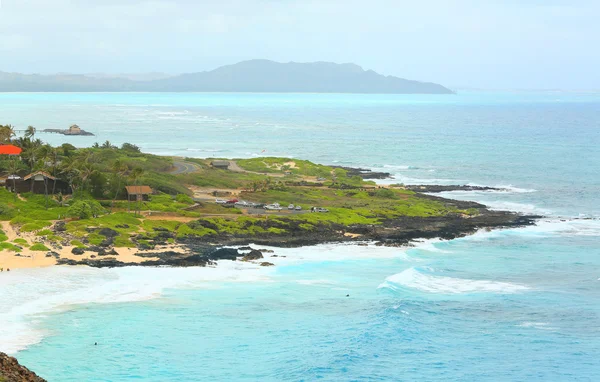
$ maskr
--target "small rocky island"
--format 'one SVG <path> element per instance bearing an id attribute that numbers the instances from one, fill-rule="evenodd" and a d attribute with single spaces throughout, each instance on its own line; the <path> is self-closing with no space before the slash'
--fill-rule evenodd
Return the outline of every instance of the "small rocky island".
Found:
<path id="1" fill-rule="evenodd" d="M 41 132 L 48 133 L 56 133 L 71 136 L 94 136 L 94 134 L 81 129 L 78 125 L 75 124 L 71 126 L 70 125 L 69 129 L 45 129 Z"/>

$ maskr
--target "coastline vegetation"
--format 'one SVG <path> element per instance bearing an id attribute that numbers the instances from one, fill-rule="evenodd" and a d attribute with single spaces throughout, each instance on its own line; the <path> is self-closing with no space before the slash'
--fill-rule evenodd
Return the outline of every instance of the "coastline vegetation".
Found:
<path id="1" fill-rule="evenodd" d="M 126 143 L 118 148 L 107 141 L 89 148 L 77 148 L 70 144 L 53 147 L 36 138 L 35 128 L 30 127 L 23 137 L 15 138 L 12 126 L 0 126 L 0 143 L 16 145 L 24 150 L 21 155 L 0 158 L 0 170 L 5 176 L 6 187 L 0 188 L 0 221 L 7 221 L 19 233 L 31 233 L 38 239 L 31 243 L 21 238 L 9 242 L 5 233 L 0 234 L 0 249 L 17 252 L 26 247 L 34 251 L 45 251 L 60 243 L 78 248 L 110 244 L 115 247 L 152 247 L 152 242 L 166 232 L 170 235 L 166 240 L 170 243 L 188 237 L 216 237 L 220 235 L 279 235 L 299 231 L 313 232 L 323 225 L 345 226 L 382 224 L 385 220 L 403 217 L 436 217 L 450 215 L 475 215 L 477 210 L 462 210 L 449 203 L 445 203 L 399 187 L 382 188 L 357 176 L 349 177 L 346 170 L 289 158 L 254 158 L 231 161 L 235 166 L 227 170 L 212 168 L 210 159 L 174 158 L 143 153 L 137 145 Z M 18 194 L 11 192 L 11 175 L 23 176 L 37 171 L 65 181 L 73 191 L 72 195 L 63 195 L 47 188 L 43 194 L 28 192 Z M 274 212 L 236 207 L 228 209 L 214 203 L 214 197 L 220 193 L 255 203 L 279 203 L 286 209 Z M 125 185 L 149 185 L 154 193 L 146 200 L 128 201 Z M 174 170 L 176 162 L 190 163 L 195 170 L 177 174 Z M 327 207 L 328 213 L 312 213 L 308 210 L 314 206 Z M 287 210 L 288 203 L 302 207 L 302 211 Z"/>

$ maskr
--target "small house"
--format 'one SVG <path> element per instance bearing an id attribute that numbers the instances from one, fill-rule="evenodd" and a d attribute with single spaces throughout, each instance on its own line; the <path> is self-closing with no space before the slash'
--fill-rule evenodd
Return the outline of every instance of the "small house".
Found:
<path id="1" fill-rule="evenodd" d="M 216 161 L 212 161 L 210 164 L 213 168 L 222 169 L 226 170 L 229 169 L 230 163 L 229 161 L 221 160 L 214 160 Z"/>
<path id="2" fill-rule="evenodd" d="M 72 190 L 68 183 L 57 178 L 43 171 L 37 171 L 21 178 L 16 175 L 11 175 L 5 179 L 5 187 L 12 192 L 15 188 L 17 193 L 21 193 L 32 192 L 36 194 L 49 194 L 53 193 L 56 194 L 60 193 L 64 195 L 71 194 Z"/>
<path id="3" fill-rule="evenodd" d="M 150 186 L 126 186 L 127 196 L 129 201 L 148 201 L 150 196 L 153 192 Z"/>

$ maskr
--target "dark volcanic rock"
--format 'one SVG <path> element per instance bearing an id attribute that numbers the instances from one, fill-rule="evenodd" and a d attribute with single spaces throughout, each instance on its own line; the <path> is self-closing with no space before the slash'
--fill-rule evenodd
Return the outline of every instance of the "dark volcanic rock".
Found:
<path id="1" fill-rule="evenodd" d="M 7 355 L 3 353 L 0 353 L 0 381 L 13 382 L 45 382 L 45 380 L 34 373 L 25 367 L 20 365 L 16 359 Z"/>
<path id="2" fill-rule="evenodd" d="M 77 247 L 73 248 L 71 252 L 75 255 L 83 255 L 85 252 L 86 251 L 82 248 Z"/>
<path id="3" fill-rule="evenodd" d="M 108 238 L 111 237 L 113 238 L 119 235 L 120 234 L 116 231 L 112 229 L 108 228 L 101 228 L 98 233 Z"/>
<path id="4" fill-rule="evenodd" d="M 422 192 L 435 193 L 453 191 L 506 191 L 505 189 L 490 187 L 481 186 L 459 185 L 407 185 L 403 187 L 406 189 L 417 192 Z"/>
<path id="5" fill-rule="evenodd" d="M 260 265 L 261 266 L 265 267 L 268 266 L 274 266 L 275 264 L 268 262 L 261 262 Z"/>
<path id="6" fill-rule="evenodd" d="M 339 168 L 347 171 L 347 177 L 359 176 L 363 179 L 386 179 L 391 178 L 391 174 L 386 172 L 375 172 L 369 169 L 338 166 L 329 166 L 333 168 Z"/>
<path id="7" fill-rule="evenodd" d="M 51 251 L 46 254 L 46 257 L 55 257 L 56 259 L 60 258 L 60 256 L 57 252 Z"/>
<path id="8" fill-rule="evenodd" d="M 262 259 L 263 257 L 262 253 L 260 251 L 256 250 L 252 250 L 251 252 L 243 256 L 242 261 L 248 261 Z"/>
<path id="9" fill-rule="evenodd" d="M 66 230 L 66 222 L 64 221 L 59 221 L 55 223 L 54 227 L 54 231 L 57 232 L 65 232 Z"/>
<path id="10" fill-rule="evenodd" d="M 209 259 L 214 260 L 236 260 L 240 255 L 238 249 L 232 248 L 220 248 L 212 251 L 208 251 L 206 255 Z"/>

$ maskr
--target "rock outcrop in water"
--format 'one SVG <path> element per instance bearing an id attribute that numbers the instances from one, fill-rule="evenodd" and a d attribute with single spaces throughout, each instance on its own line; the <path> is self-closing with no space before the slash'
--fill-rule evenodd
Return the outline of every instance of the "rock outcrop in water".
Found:
<path id="1" fill-rule="evenodd" d="M 407 185 L 403 187 L 406 189 L 417 192 L 436 193 L 454 191 L 509 191 L 501 188 L 490 187 L 484 186 L 459 185 Z"/>
<path id="2" fill-rule="evenodd" d="M 7 355 L 3 353 L 0 353 L 0 382 L 43 382 L 47 381 L 38 376 L 33 372 L 21 365 L 19 363 L 16 359 Z"/>

